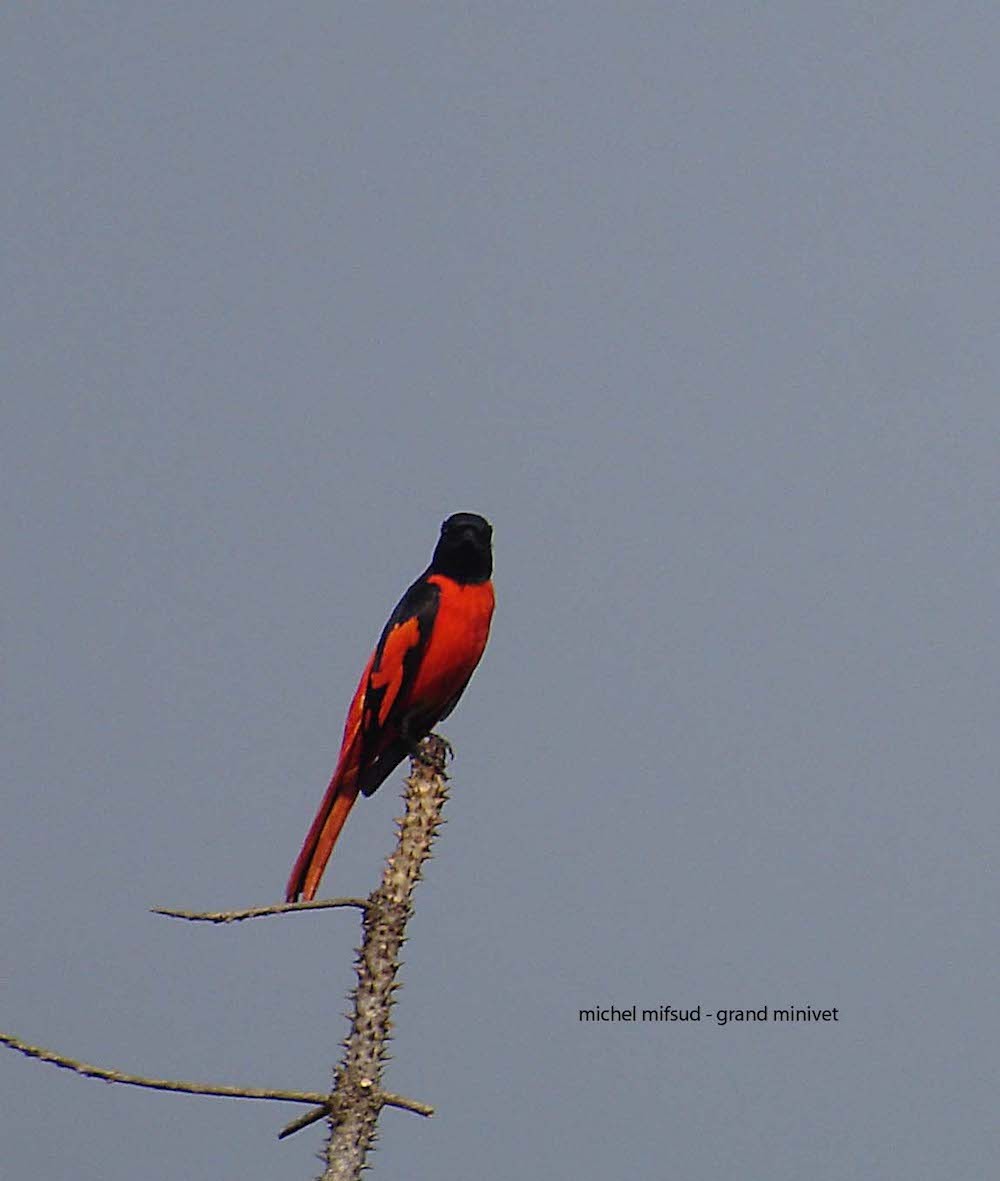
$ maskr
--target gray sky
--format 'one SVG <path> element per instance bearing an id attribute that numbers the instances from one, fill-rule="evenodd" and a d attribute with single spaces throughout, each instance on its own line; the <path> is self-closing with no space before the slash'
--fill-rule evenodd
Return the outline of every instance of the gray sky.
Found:
<path id="1" fill-rule="evenodd" d="M 434 1121 L 386 1112 L 375 1177 L 619 1176 L 663 1178 L 982 1179 L 996 1162 L 997 662 L 1000 239 L 997 234 L 1000 15 L 993 4 L 273 4 L 10 4 L 0 17 L 3 183 L 4 762 L 1 1027 L 88 1060 L 171 1077 L 323 1088 L 343 1031 L 356 919 L 332 913 L 203 930 L 149 916 L 150 905 L 218 908 L 276 901 L 334 762 L 345 709 L 370 645 L 402 589 L 425 565 L 443 515 L 478 510 L 495 523 L 498 611 L 484 664 L 446 731 L 457 749 L 448 827 L 417 901 L 388 1086 L 438 1105 Z M 312 1177 L 321 1131 L 274 1140 L 293 1109 L 111 1089 L 0 1053 L 2 1181 Z M 579 1007 L 839 1007 L 839 1023 L 803 1026 L 581 1026 Z M 368 892 L 390 843 L 399 779 L 357 809 L 323 883 L 325 894 Z"/>

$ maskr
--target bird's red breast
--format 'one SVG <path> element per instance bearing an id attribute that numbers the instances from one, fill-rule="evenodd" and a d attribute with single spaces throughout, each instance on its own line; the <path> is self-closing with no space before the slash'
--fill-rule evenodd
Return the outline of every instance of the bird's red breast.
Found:
<path id="1" fill-rule="evenodd" d="M 427 580 L 440 589 L 440 601 L 436 618 L 413 685 L 412 700 L 416 703 L 439 704 L 444 709 L 465 686 L 482 657 L 488 637 L 495 601 L 492 583 L 462 585 L 445 576 L 433 574 Z"/>

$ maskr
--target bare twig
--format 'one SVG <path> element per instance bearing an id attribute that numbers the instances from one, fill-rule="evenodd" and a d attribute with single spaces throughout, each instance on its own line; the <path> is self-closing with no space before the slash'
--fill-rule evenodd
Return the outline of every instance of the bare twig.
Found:
<path id="1" fill-rule="evenodd" d="M 281 1101 L 314 1105 L 321 1104 L 326 1109 L 329 1103 L 329 1096 L 322 1093 L 219 1085 L 151 1078 L 100 1067 L 78 1061 L 37 1046 L 31 1045 L 12 1035 L 0 1032 L 0 1042 L 23 1054 L 85 1076 L 109 1082 L 164 1091 L 178 1092 L 199 1095 Z"/>
<path id="2" fill-rule="evenodd" d="M 387 861 L 381 885 L 370 897 L 363 917 L 364 939 L 356 958 L 357 986 L 353 993 L 354 1011 L 343 1060 L 337 1070 L 330 1108 L 332 1131 L 326 1148 L 327 1166 L 322 1181 L 358 1181 L 374 1139 L 378 1115 L 385 1104 L 420 1110 L 397 1096 L 388 1096 L 379 1088 L 391 1030 L 391 1014 L 406 924 L 413 910 L 413 892 L 432 847 L 448 792 L 444 763 L 450 748 L 444 740 L 433 734 L 422 742 L 419 754 L 413 760 L 407 785 L 405 815 L 398 823 L 399 840 Z"/>
<path id="3" fill-rule="evenodd" d="M 13 1035 L 0 1032 L 0 1042 L 28 1057 L 34 1058 L 88 1077 L 108 1082 L 156 1090 L 205 1096 L 269 1100 L 314 1105 L 312 1110 L 283 1128 L 278 1138 L 284 1138 L 330 1114 L 332 1107 L 332 1097 L 321 1093 L 262 1088 L 241 1087 L 149 1078 L 87 1064 L 38 1046 L 31 1045 Z M 393 1106 L 425 1116 L 432 1116 L 435 1110 L 427 1104 L 392 1093 L 378 1092 L 376 1096 L 379 1106 Z"/>
<path id="4" fill-rule="evenodd" d="M 382 1105 L 394 1107 L 427 1117 L 433 1116 L 435 1109 L 430 1105 L 390 1092 L 381 1092 L 380 1099 Z"/>
<path id="5" fill-rule="evenodd" d="M 369 904 L 365 899 L 348 897 L 323 900 L 305 901 L 278 904 L 238 911 L 218 912 L 195 912 L 163 908 L 153 908 L 151 913 L 192 921 L 200 921 L 220 924 L 237 922 L 252 918 L 302 911 L 336 908 L 352 908 L 364 910 Z"/>
<path id="6" fill-rule="evenodd" d="M 310 1126 L 331 1114 L 330 1104 L 326 1104 L 311 1110 L 289 1122 L 278 1134 L 278 1139 L 284 1139 Z"/>

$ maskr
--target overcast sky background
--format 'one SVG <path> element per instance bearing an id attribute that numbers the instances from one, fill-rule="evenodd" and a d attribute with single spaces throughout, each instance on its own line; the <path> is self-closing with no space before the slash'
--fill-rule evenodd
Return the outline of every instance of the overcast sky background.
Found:
<path id="1" fill-rule="evenodd" d="M 277 901 L 336 756 L 345 709 L 372 641 L 452 510 L 481 511 L 495 523 L 498 610 L 485 662 L 445 730 L 457 749 L 448 827 L 418 896 L 387 1086 L 438 1106 L 435 1120 L 385 1112 L 374 1178 L 554 1177 L 982 1179 L 997 1161 L 997 597 L 1000 13 L 988 3 L 360 4 L 182 3 L 13 3 L 0 15 L 4 394 L 2 961 L 0 1028 L 89 1061 L 170 1077 L 322 1090 L 338 1053 L 358 931 L 354 915 L 330 912 L 203 929 L 149 915 L 149 906 L 237 907 Z M 279 1145 L 275 1133 L 297 1108 L 113 1089 L 0 1053 L 0 1177 L 87 1181 L 311 1178 L 318 1170 L 319 1126 Z M 579 1007 L 839 1007 L 840 1023 L 796 1027 L 580 1026 Z M 324 894 L 365 893 L 375 885 L 399 807 L 399 776 L 357 809 L 324 881 Z"/>

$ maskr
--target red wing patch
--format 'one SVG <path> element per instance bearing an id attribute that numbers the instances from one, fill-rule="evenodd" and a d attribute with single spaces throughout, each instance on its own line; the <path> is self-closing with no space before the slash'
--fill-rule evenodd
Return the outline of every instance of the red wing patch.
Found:
<path id="1" fill-rule="evenodd" d="M 361 725 L 362 745 L 360 766 L 367 769 L 383 752 L 388 745 L 401 737 L 401 728 L 411 705 L 412 690 L 435 623 L 440 595 L 439 589 L 422 577 L 410 587 L 395 609 L 383 632 L 372 658 L 364 694 Z"/>
<path id="2" fill-rule="evenodd" d="M 408 658 L 412 660 L 422 646 L 419 623 L 414 616 L 398 624 L 390 631 L 381 647 L 379 659 L 370 672 L 366 696 L 366 714 L 371 710 L 374 714 L 372 721 L 380 730 L 384 728 L 393 708 L 399 700 L 403 688 Z"/>

